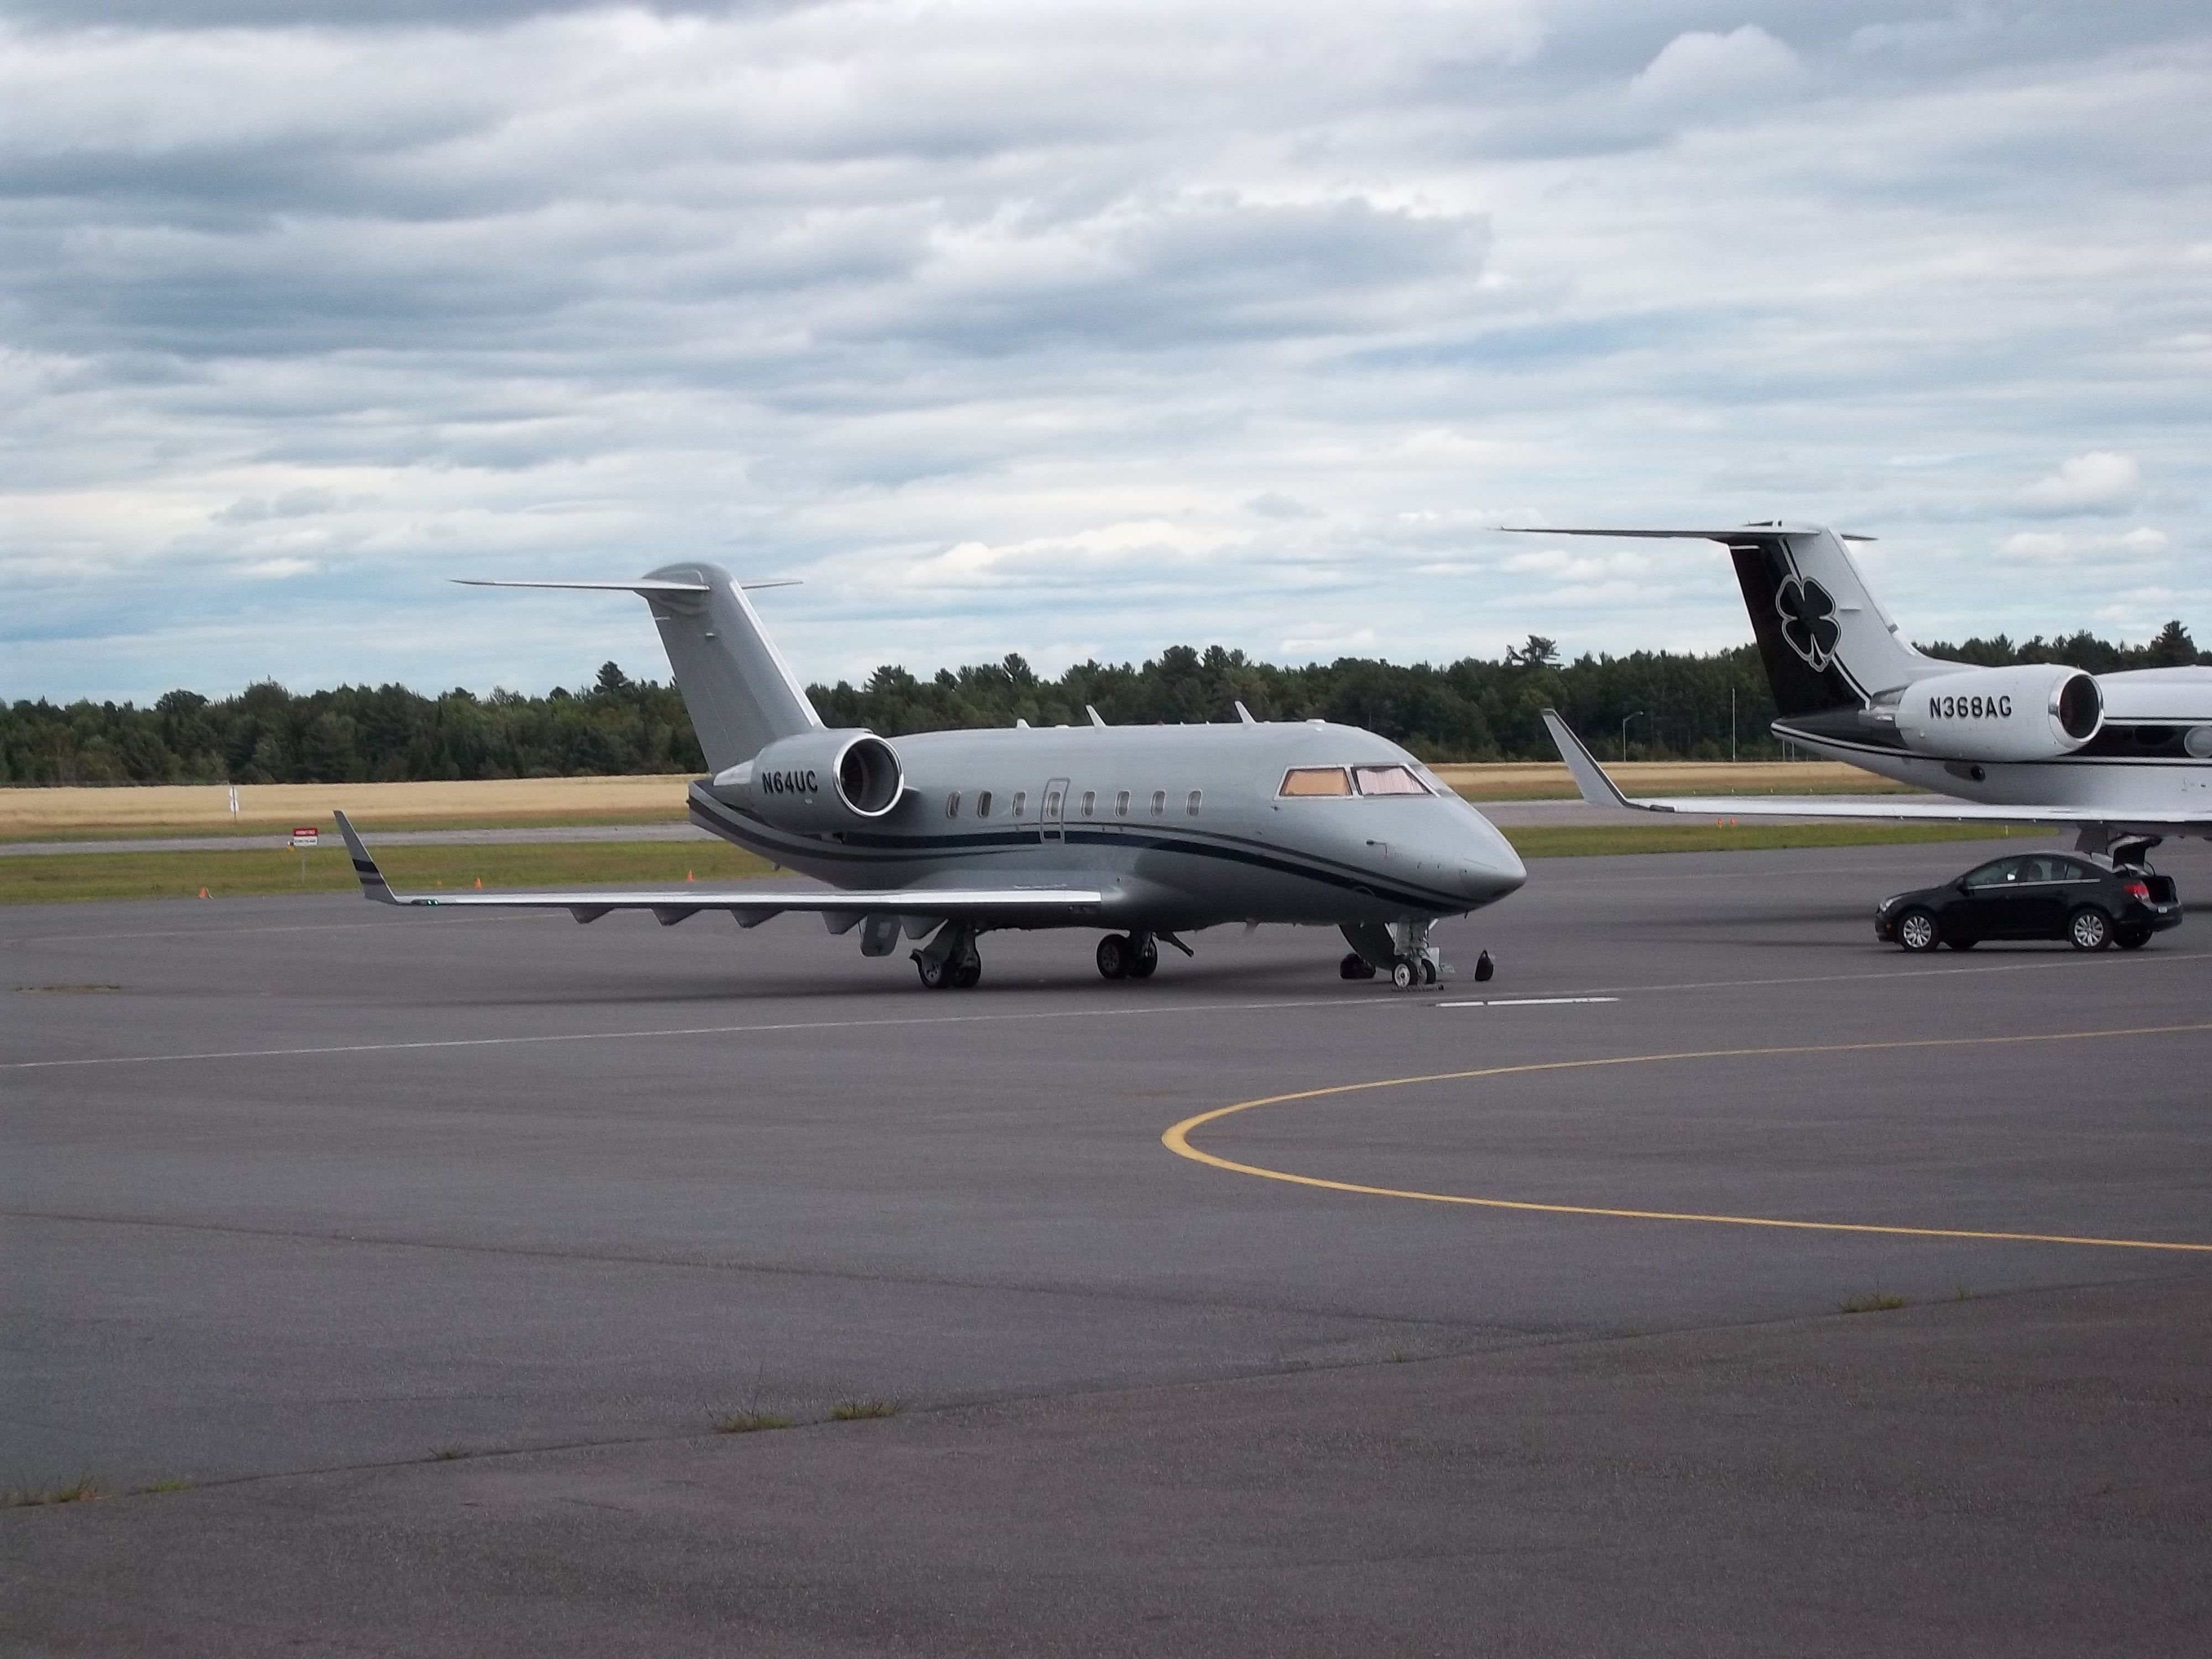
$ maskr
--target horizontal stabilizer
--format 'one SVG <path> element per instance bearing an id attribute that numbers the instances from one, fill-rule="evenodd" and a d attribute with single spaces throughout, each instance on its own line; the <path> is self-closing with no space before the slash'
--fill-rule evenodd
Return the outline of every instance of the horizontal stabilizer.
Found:
<path id="1" fill-rule="evenodd" d="M 642 594 L 662 593 L 705 593 L 711 591 L 709 583 L 701 580 L 644 579 L 606 581 L 453 578 L 457 585 L 507 588 L 623 592 Z M 737 586 L 749 591 L 802 585 L 801 578 L 786 577 L 738 582 Z"/>
<path id="2" fill-rule="evenodd" d="M 1504 533 L 1630 538 L 1705 539 L 1727 543 L 1765 538 L 1812 536 L 1822 533 L 1820 526 L 1771 522 L 1712 529 L 1620 528 L 1516 526 L 1498 526 Z M 1873 537 L 1842 532 L 1840 539 L 1851 542 L 1873 542 Z"/>

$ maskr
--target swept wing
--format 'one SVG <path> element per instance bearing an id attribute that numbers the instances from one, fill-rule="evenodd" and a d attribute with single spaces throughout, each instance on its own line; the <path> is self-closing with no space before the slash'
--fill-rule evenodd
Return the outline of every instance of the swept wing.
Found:
<path id="1" fill-rule="evenodd" d="M 1585 802 L 1643 811 L 1699 817 L 1778 817 L 1900 822 L 1943 822 L 2073 825 L 2112 825 L 2149 830 L 2180 830 L 2204 823 L 2203 814 L 2148 813 L 2101 807 L 1980 804 L 1947 799 L 1893 796 L 1837 797 L 1733 796 L 1640 798 L 1626 796 L 1554 709 L 1546 708 L 1541 717 Z"/>
<path id="2" fill-rule="evenodd" d="M 366 898 L 398 906 L 567 909 L 581 923 L 619 909 L 650 910 L 663 925 L 672 925 L 702 911 L 727 911 L 743 927 L 752 927 L 785 912 L 822 914 L 835 932 L 842 932 L 870 915 L 905 918 L 910 937 L 929 921 L 988 920 L 1018 926 L 1079 921 L 1100 912 L 1109 896 L 1102 890 L 1071 886 L 927 887 L 866 890 L 782 888 L 749 883 L 742 892 L 684 886 L 659 889 L 553 890 L 442 890 L 433 894 L 403 894 L 393 890 L 343 811 L 334 814 Z"/>

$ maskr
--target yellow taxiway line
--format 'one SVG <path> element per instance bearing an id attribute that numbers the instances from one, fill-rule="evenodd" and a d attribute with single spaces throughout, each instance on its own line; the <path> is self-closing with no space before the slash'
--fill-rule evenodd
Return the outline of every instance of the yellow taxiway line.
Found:
<path id="1" fill-rule="evenodd" d="M 1162 1135 L 1163 1145 L 1180 1157 L 1232 1173 L 1334 1192 L 1503 1211 L 1636 1220 L 1680 1222 L 1781 1230 L 1919 1238 L 2042 1243 L 2180 1253 L 2212 1254 L 2212 1243 L 1830 1221 L 1555 1203 L 1401 1189 L 1302 1175 L 1224 1158 L 1192 1146 L 1189 1135 L 1208 1124 L 1260 1108 L 1392 1088 L 1545 1073 L 1718 1059 L 1764 1058 L 2137 1037 L 2212 1031 L 2212 1022 L 2195 1024 L 1981 1037 L 1916 1039 L 1862 1042 L 1711 1049 L 1528 1063 L 1339 1085 L 1242 1101 L 1198 1114 L 1170 1127 Z"/>

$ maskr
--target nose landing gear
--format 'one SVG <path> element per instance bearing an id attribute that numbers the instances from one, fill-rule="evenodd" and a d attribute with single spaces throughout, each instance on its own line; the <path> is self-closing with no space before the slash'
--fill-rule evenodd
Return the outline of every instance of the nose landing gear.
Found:
<path id="1" fill-rule="evenodd" d="M 1339 962 L 1340 976 L 1346 981 L 1370 980 L 1381 972 L 1389 975 L 1395 988 L 1404 991 L 1437 985 L 1445 971 L 1441 951 L 1431 940 L 1428 921 L 1400 921 L 1387 925 L 1377 923 L 1345 924 L 1341 930 L 1354 949 Z M 1482 951 L 1474 966 L 1472 975 L 1479 982 L 1487 982 L 1494 975 L 1495 965 L 1487 951 Z"/>

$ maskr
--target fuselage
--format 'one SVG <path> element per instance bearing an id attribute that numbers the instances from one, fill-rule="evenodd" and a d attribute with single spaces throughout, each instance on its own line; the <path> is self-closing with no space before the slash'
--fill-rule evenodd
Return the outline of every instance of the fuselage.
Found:
<path id="1" fill-rule="evenodd" d="M 1522 863 L 1493 826 L 1399 746 L 1364 730 L 1318 722 L 1159 726 L 1065 726 L 918 733 L 894 739 L 906 787 L 892 811 L 868 823 L 811 833 L 783 829 L 744 804 L 744 792 L 696 782 L 689 801 L 696 823 L 777 864 L 839 887 L 877 889 L 1079 881 L 1108 893 L 1104 914 L 1116 926 L 1179 932 L 1235 921 L 1322 924 L 1415 922 L 1468 912 L 1507 896 L 1526 880 Z M 1285 794 L 1285 780 L 1293 769 L 1404 766 L 1422 785 L 1412 793 Z"/>
<path id="2" fill-rule="evenodd" d="M 1911 752 L 1856 711 L 1781 719 L 1771 729 L 1794 744 L 1920 788 L 1989 805 L 2073 808 L 2127 814 L 2212 813 L 2212 668 L 2183 667 L 2114 672 L 2095 677 L 2103 700 L 2104 724 L 2092 741 L 2069 754 L 2027 761 L 1981 761 Z"/>

